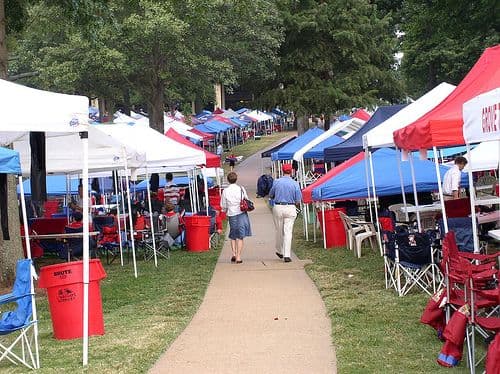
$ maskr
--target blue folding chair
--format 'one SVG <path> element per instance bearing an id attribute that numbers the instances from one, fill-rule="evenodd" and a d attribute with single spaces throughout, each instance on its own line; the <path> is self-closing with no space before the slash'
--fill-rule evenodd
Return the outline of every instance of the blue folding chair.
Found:
<path id="1" fill-rule="evenodd" d="M 32 259 L 24 259 L 17 262 L 16 273 L 16 279 L 11 293 L 0 296 L 0 308 L 7 304 L 13 303 L 17 303 L 17 308 L 0 314 L 0 362 L 6 359 L 15 364 L 20 363 L 31 369 L 39 369 L 38 330 L 36 316 L 36 309 L 32 287 Z"/>

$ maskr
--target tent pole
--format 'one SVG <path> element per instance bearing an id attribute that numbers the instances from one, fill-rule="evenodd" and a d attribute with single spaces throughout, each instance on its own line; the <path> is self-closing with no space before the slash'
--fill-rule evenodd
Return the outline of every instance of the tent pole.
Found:
<path id="1" fill-rule="evenodd" d="M 153 245 L 153 250 L 155 266 L 156 267 L 158 266 L 157 257 L 156 243 L 155 236 L 155 231 L 153 220 L 153 214 L 151 200 L 151 194 L 150 187 L 149 183 L 147 183 L 147 187 L 148 205 L 150 221 L 151 232 Z M 149 181 L 149 177 L 148 168 L 146 165 L 146 181 Z"/>
<path id="2" fill-rule="evenodd" d="M 23 183 L 22 179 L 22 175 L 18 175 L 18 180 L 20 188 L 20 193 L 21 207 L 23 220 L 23 224 L 25 236 L 25 242 L 27 258 L 30 259 L 32 258 L 29 234 L 28 220 L 27 217 L 25 196 Z M 35 276 L 34 268 L 31 264 L 30 271 L 30 289 L 32 305 L 32 317 L 34 321 L 38 321 L 37 315 L 36 302 L 35 295 L 34 284 L 33 280 Z M 40 367 L 39 359 L 38 336 L 38 323 L 34 323 L 33 327 L 34 329 L 35 357 L 35 363 L 34 368 L 37 369 Z"/>
<path id="3" fill-rule="evenodd" d="M 398 170 L 400 178 L 400 183 L 402 196 L 403 200 L 405 217 L 406 222 L 409 222 L 409 214 L 407 210 L 406 192 L 405 191 L 403 175 L 401 165 L 401 151 L 399 150 L 400 151 L 396 154 L 397 160 Z"/>
<path id="4" fill-rule="evenodd" d="M 471 213 L 472 225 L 472 229 L 474 244 L 474 252 L 478 254 L 480 250 L 478 233 L 477 220 L 475 208 L 476 197 L 476 193 L 473 182 L 472 167 L 473 160 L 471 158 L 471 152 L 470 144 L 466 142 L 466 146 L 469 166 L 468 171 L 469 187 L 470 197 Z"/>
<path id="5" fill-rule="evenodd" d="M 311 205 L 313 213 L 313 242 L 316 243 L 317 239 L 316 228 L 317 224 L 316 209 L 314 201 Z"/>
<path id="6" fill-rule="evenodd" d="M 66 174 L 66 213 L 67 223 L 69 223 L 70 219 L 69 210 L 70 194 L 71 188 L 70 175 L 68 174 Z"/>
<path id="7" fill-rule="evenodd" d="M 369 185 L 370 183 L 369 173 L 368 168 L 373 166 L 369 161 L 370 159 L 371 152 L 368 148 L 366 149 L 365 150 L 365 178 L 367 189 L 367 197 L 370 220 L 372 222 L 374 221 L 373 216 L 372 208 L 371 193 Z M 372 172 L 373 174 L 373 169 Z"/>
<path id="8" fill-rule="evenodd" d="M 88 366 L 88 356 L 89 342 L 88 337 L 89 317 L 88 312 L 89 314 L 89 213 L 88 174 L 88 132 L 81 132 L 80 135 L 82 141 L 83 169 L 82 177 L 83 197 L 82 195 L 83 205 L 82 207 L 83 211 L 83 366 Z"/>
<path id="9" fill-rule="evenodd" d="M 439 164 L 439 159 L 435 157 L 434 161 L 437 179 L 439 196 L 440 201 L 441 205 L 441 209 L 445 233 L 449 232 L 448 231 L 448 225 L 446 211 L 444 203 L 444 196 L 442 187 L 442 183 Z M 433 146 L 433 152 L 435 156 L 437 151 L 437 146 Z"/>
<path id="10" fill-rule="evenodd" d="M 208 186 L 206 172 L 206 168 L 202 166 L 201 173 L 203 177 L 204 193 L 205 202 L 206 206 L 206 213 L 208 217 L 209 215 L 209 207 L 208 190 Z"/>
<path id="11" fill-rule="evenodd" d="M 369 156 L 371 175 L 371 180 L 373 193 L 373 197 L 375 208 L 375 222 L 374 224 L 377 230 L 377 241 L 378 243 L 381 256 L 383 256 L 383 250 L 382 246 L 380 228 L 378 211 L 377 206 L 377 199 L 375 183 L 373 169 L 373 159 L 372 154 L 373 153 L 369 152 Z"/>
<path id="12" fill-rule="evenodd" d="M 420 217 L 420 212 L 418 198 L 416 184 L 415 174 L 413 162 L 413 153 L 409 151 L 409 157 L 411 173 L 413 189 L 414 196 L 415 202 L 417 219 L 418 231 L 422 232 L 421 222 Z"/>
<path id="13" fill-rule="evenodd" d="M 118 174 L 116 171 L 116 178 L 112 178 L 114 179 L 114 184 L 116 195 L 117 217 L 118 230 L 119 238 L 120 258 L 122 268 L 124 266 L 123 259 L 123 248 L 121 230 L 120 208 L 120 204 L 117 183 L 118 185 Z"/>
<path id="14" fill-rule="evenodd" d="M 323 241 L 324 249 L 328 248 L 327 247 L 326 240 L 326 232 L 325 217 L 325 213 L 324 202 L 323 199 L 321 203 L 322 217 L 322 225 Z"/>
<path id="15" fill-rule="evenodd" d="M 126 185 L 127 199 L 129 223 L 130 227 L 131 239 L 132 255 L 133 259 L 134 275 L 136 279 L 138 277 L 137 272 L 136 255 L 135 251 L 134 230 L 132 217 L 133 211 L 132 213 L 130 190 L 128 174 L 128 167 L 127 160 L 125 157 L 125 177 Z"/>

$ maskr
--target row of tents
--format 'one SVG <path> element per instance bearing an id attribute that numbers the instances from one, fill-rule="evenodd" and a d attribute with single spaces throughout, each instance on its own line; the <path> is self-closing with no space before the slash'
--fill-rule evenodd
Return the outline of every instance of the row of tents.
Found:
<path id="1" fill-rule="evenodd" d="M 306 203 L 368 198 L 399 194 L 403 195 L 413 192 L 437 191 L 443 201 L 441 185 L 442 178 L 448 167 L 440 164 L 441 157 L 465 152 L 469 162 L 466 171 L 496 170 L 498 176 L 500 153 L 499 139 L 500 129 L 500 97 L 500 45 L 486 49 L 480 58 L 460 84 L 456 87 L 450 84 L 442 83 L 410 104 L 381 107 L 351 135 L 339 137 L 339 133 L 351 120 L 337 122 L 327 132 L 316 127 L 261 156 L 273 159 L 273 173 L 279 174 L 281 163 L 295 162 L 298 179 L 303 189 L 303 198 Z M 336 166 L 317 180 L 309 179 L 312 158 L 319 158 L 328 163 L 333 162 Z M 473 186 L 472 174 L 463 173 L 462 187 Z M 466 106 L 475 108 L 470 113 Z M 435 161 L 427 161 L 428 155 Z M 476 204 L 473 196 L 470 204 Z M 443 216 L 447 217 L 443 205 Z"/>

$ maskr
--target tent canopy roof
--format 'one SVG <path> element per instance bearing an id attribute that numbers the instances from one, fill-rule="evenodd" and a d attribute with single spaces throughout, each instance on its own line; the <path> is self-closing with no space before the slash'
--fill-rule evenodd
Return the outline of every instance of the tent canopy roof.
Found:
<path id="1" fill-rule="evenodd" d="M 394 141 L 399 148 L 410 150 L 430 148 L 434 146 L 441 147 L 464 144 L 463 129 L 463 118 L 462 109 L 465 102 L 480 94 L 500 86 L 500 45 L 486 49 L 473 67 L 456 88 L 447 98 L 431 111 L 406 127 L 394 132 Z"/>
<path id="2" fill-rule="evenodd" d="M 303 134 L 288 143 L 277 151 L 271 154 L 272 161 L 281 160 L 291 160 L 296 152 L 313 139 L 324 133 L 322 129 L 315 127 L 308 130 Z"/>
<path id="3" fill-rule="evenodd" d="M 393 132 L 398 129 L 402 128 L 416 120 L 434 108 L 448 96 L 455 88 L 455 86 L 447 83 L 441 83 L 430 91 L 425 94 L 376 127 L 366 133 L 363 137 L 363 144 L 365 148 L 376 148 L 394 146 Z"/>
<path id="4" fill-rule="evenodd" d="M 195 145 L 178 133 L 171 127 L 164 135 L 172 139 L 181 144 L 183 144 L 194 149 L 199 150 L 203 152 L 206 158 L 206 162 L 205 163 L 206 167 L 221 167 L 220 157 L 199 147 Z"/>
<path id="5" fill-rule="evenodd" d="M 366 123 L 348 139 L 344 141 L 340 144 L 331 146 L 324 149 L 324 162 L 343 161 L 355 155 L 363 149 L 363 135 L 372 129 L 376 127 L 386 120 L 391 117 L 405 107 L 407 105 L 394 105 L 392 106 L 385 106 L 379 107 Z"/>

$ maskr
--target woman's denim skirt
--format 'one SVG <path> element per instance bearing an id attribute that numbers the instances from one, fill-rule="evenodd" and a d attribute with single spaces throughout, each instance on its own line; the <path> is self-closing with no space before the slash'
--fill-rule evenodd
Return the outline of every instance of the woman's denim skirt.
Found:
<path id="1" fill-rule="evenodd" d="M 229 234 L 229 238 L 233 240 L 239 239 L 243 239 L 245 237 L 252 235 L 251 231 L 250 222 L 247 212 L 242 213 L 235 216 L 230 216 L 228 217 L 230 229 Z"/>

